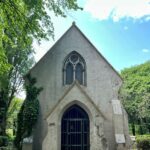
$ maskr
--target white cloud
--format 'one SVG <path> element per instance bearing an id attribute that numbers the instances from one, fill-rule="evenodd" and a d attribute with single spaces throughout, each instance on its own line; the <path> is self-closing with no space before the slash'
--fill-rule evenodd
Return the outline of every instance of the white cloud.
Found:
<path id="1" fill-rule="evenodd" d="M 149 21 L 150 20 L 150 16 L 148 16 L 147 18 L 146 16 L 146 21 Z"/>
<path id="2" fill-rule="evenodd" d="M 142 52 L 146 53 L 150 52 L 150 50 L 148 49 L 142 49 Z"/>
<path id="3" fill-rule="evenodd" d="M 126 18 L 124 17 L 129 18 L 130 17 L 134 19 L 140 19 L 144 17 L 145 17 L 145 19 L 149 20 L 150 16 L 150 0 L 87 0 L 86 5 L 85 3 L 84 9 L 85 11 L 90 12 L 93 17 L 98 19 L 103 20 L 110 18 L 111 18 L 115 21 L 119 21 L 119 19 Z"/>

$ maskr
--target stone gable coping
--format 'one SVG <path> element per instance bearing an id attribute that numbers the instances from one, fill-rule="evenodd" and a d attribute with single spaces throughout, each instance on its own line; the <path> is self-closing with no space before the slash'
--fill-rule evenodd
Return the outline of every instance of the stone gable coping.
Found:
<path id="1" fill-rule="evenodd" d="M 107 119 L 107 118 L 101 111 L 94 102 L 91 98 L 87 93 L 86 91 L 85 93 L 85 91 L 78 82 L 79 81 L 74 81 L 74 82 L 68 89 L 64 94 L 58 101 L 51 111 L 47 113 L 46 117 L 44 119 L 46 120 L 52 113 L 56 108 L 58 105 L 64 98 L 71 90 L 71 88 L 72 90 L 74 86 L 77 86 L 81 92 L 85 95 L 85 98 L 86 96 L 88 101 L 89 99 L 89 101 L 96 109 L 106 121 Z"/>

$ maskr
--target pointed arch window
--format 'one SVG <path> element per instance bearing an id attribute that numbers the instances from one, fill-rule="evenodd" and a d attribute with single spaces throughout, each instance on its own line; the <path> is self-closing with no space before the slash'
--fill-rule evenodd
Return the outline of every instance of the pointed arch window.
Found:
<path id="1" fill-rule="evenodd" d="M 73 81 L 73 67 L 71 63 L 68 63 L 66 67 L 66 84 L 71 84 Z"/>
<path id="2" fill-rule="evenodd" d="M 68 55 L 66 59 L 64 64 L 63 73 L 64 85 L 68 84 L 67 85 L 74 83 L 72 82 L 76 80 L 82 85 L 85 85 L 86 80 L 85 78 L 86 72 L 85 74 L 86 69 L 85 62 L 82 56 L 76 52 L 74 51 Z"/>

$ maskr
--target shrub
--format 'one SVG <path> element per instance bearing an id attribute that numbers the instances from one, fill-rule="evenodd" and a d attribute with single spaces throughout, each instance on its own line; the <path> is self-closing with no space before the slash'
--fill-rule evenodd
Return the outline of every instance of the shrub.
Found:
<path id="1" fill-rule="evenodd" d="M 8 137 L 6 136 L 0 136 L 0 147 L 4 145 L 6 146 L 8 143 Z"/>
<path id="2" fill-rule="evenodd" d="M 139 150 L 150 150 L 150 135 L 140 135 L 136 137 L 137 147 Z"/>

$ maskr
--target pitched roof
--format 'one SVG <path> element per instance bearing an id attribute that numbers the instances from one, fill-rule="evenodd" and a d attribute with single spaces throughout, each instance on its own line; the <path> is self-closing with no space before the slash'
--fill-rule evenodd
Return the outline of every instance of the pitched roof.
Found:
<path id="1" fill-rule="evenodd" d="M 84 38 L 93 48 L 96 52 L 97 54 L 98 52 L 98 54 L 110 67 L 117 75 L 122 81 L 122 77 L 120 75 L 114 68 L 106 59 L 99 51 L 92 43 L 83 33 L 76 25 L 75 22 L 73 22 L 69 29 L 58 39 L 55 43 L 48 51 L 38 62 L 34 65 L 28 73 L 30 73 L 31 72 L 33 68 L 35 68 L 38 64 L 47 54 L 47 53 L 51 52 L 51 48 L 52 50 L 54 46 L 58 44 L 57 43 L 71 30 L 74 26 L 77 30 Z"/>

